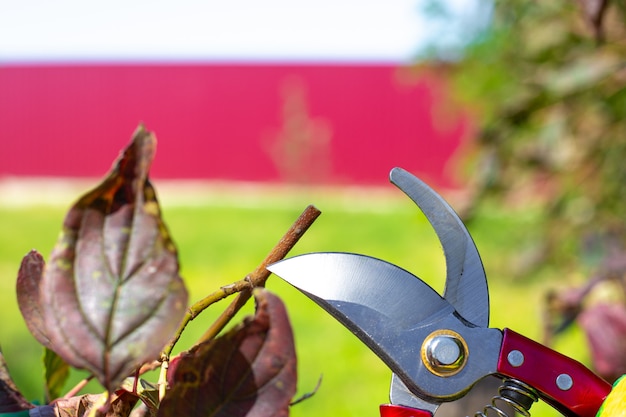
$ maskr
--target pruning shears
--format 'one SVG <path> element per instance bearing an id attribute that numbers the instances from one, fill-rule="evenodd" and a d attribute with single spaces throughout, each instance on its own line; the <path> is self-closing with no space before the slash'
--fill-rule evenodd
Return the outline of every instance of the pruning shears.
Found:
<path id="1" fill-rule="evenodd" d="M 443 297 L 422 280 L 406 270 L 385 261 L 364 255 L 347 253 L 314 253 L 296 256 L 270 265 L 268 269 L 294 286 L 342 323 L 383 360 L 393 373 L 390 394 L 390 404 L 380 405 L 381 417 L 432 417 L 442 403 L 456 400 L 466 395 L 475 383 L 489 375 L 499 376 L 504 382 L 490 404 L 476 416 L 496 415 L 505 416 L 502 404 L 508 404 L 521 414 L 528 416 L 531 405 L 540 398 L 566 416 L 594 417 L 612 387 L 580 363 L 509 329 L 489 328 L 489 297 L 487 281 L 480 255 L 472 238 L 460 218 L 445 200 L 421 180 L 401 168 L 394 168 L 390 174 L 390 181 L 406 194 L 423 212 L 434 228 L 443 248 L 446 264 L 446 283 Z"/>

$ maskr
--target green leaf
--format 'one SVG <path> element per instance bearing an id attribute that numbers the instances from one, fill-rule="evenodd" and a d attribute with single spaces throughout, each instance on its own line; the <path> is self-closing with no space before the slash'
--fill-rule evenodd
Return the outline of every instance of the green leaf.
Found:
<path id="1" fill-rule="evenodd" d="M 45 347 L 44 356 L 45 382 L 47 402 L 58 398 L 62 395 L 62 391 L 69 376 L 70 367 L 62 358 L 53 351 Z"/>

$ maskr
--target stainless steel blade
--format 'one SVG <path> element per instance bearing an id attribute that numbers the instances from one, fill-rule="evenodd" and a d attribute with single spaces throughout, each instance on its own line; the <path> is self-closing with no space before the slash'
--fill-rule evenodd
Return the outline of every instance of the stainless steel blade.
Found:
<path id="1" fill-rule="evenodd" d="M 314 253 L 294 257 L 272 264 L 266 268 L 293 285 L 327 311 L 363 341 L 372 351 L 378 355 L 397 376 L 410 392 L 433 404 L 457 398 L 469 389 L 474 382 L 488 374 L 495 372 L 501 335 L 497 330 L 470 326 L 459 319 L 454 307 L 423 281 L 402 268 L 381 260 L 361 255 L 342 253 Z M 477 357 L 467 362 L 462 371 L 455 375 L 443 378 L 432 373 L 425 367 L 421 357 L 421 349 L 426 337 L 440 329 L 448 329 L 463 335 L 470 357 L 472 351 L 481 351 L 490 345 L 496 353 L 483 360 Z"/>
<path id="2" fill-rule="evenodd" d="M 455 309 L 427 284 L 407 271 L 388 262 L 362 255 L 343 253 L 314 253 L 297 256 L 271 265 L 266 268 L 305 293 L 333 315 L 338 317 L 344 325 L 354 332 L 365 331 L 375 342 L 388 337 L 387 332 L 406 329 L 426 323 L 444 315 L 452 314 Z"/>
<path id="3" fill-rule="evenodd" d="M 392 377 L 389 398 L 391 403 L 413 408 L 421 410 L 428 410 L 434 416 L 441 403 L 441 401 L 425 400 L 417 396 L 408 389 L 408 388 L 396 374 L 392 374 Z"/>
<path id="4" fill-rule="evenodd" d="M 481 259 L 474 242 L 465 226 L 457 214 L 442 197 L 421 180 L 401 168 L 394 168 L 390 174 L 390 181 L 399 188 L 414 201 L 423 212 L 433 227 L 442 245 L 445 257 L 447 274 L 444 297 L 456 310 L 463 318 L 476 326 L 487 327 L 489 322 L 489 297 L 486 277 Z"/>

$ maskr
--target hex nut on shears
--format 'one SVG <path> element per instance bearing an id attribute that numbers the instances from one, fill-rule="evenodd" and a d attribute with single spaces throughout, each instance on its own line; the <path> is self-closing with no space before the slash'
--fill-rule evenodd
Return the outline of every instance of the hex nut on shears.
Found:
<path id="1" fill-rule="evenodd" d="M 454 331 L 447 329 L 440 329 L 433 332 L 425 338 L 421 348 L 421 359 L 423 363 L 430 372 L 437 376 L 444 377 L 448 377 L 456 374 L 462 370 L 467 362 L 468 354 L 468 348 L 466 342 L 460 334 Z"/>

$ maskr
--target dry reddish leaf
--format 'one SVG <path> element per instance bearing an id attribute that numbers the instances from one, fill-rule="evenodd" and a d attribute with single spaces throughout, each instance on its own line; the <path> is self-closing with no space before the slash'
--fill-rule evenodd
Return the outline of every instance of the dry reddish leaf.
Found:
<path id="1" fill-rule="evenodd" d="M 145 403 L 142 403 L 131 412 L 130 417 L 152 417 L 156 415 L 150 409 Z"/>
<path id="2" fill-rule="evenodd" d="M 66 399 L 62 399 L 51 405 L 37 407 L 37 416 L 66 417 L 83 417 L 88 415 L 92 408 L 101 406 L 104 399 L 102 394 L 88 394 L 77 396 Z M 116 395 L 109 406 L 107 411 L 100 417 L 128 417 L 133 409 L 138 400 L 137 396 L 131 393 L 122 390 L 118 395 Z"/>
<path id="3" fill-rule="evenodd" d="M 45 264 L 43 257 L 32 249 L 23 259 L 18 273 L 17 284 L 17 298 L 19 307 L 28 328 L 38 341 L 48 348 L 50 346 L 50 342 L 46 332 L 44 315 L 41 309 L 42 305 L 39 290 Z"/>
<path id="4" fill-rule="evenodd" d="M 621 304 L 596 304 L 584 310 L 577 319 L 586 333 L 591 352 L 594 370 L 605 379 L 612 382 L 626 373 L 626 330 L 626 307 Z"/>
<path id="5" fill-rule="evenodd" d="M 156 140 L 153 134 L 140 127 L 135 134 L 132 143 L 125 149 L 111 172 L 98 187 L 84 195 L 69 211 L 65 219 L 62 232 L 46 267 L 38 254 L 31 252 L 24 260 L 18 276 L 17 288 L 19 305 L 29 328 L 40 342 L 56 352 L 70 365 L 91 371 L 108 390 L 113 391 L 139 364 L 156 358 L 179 324 L 186 308 L 187 293 L 179 274 L 177 252 L 161 216 L 156 194 L 148 178 L 149 169 L 155 153 Z"/>
<path id="6" fill-rule="evenodd" d="M 136 396 L 140 400 L 142 401 L 143 406 L 141 412 L 146 414 L 144 415 L 155 416 L 157 415 L 159 404 L 159 397 L 158 386 L 155 385 L 143 379 L 137 379 L 133 377 L 126 379 L 122 385 L 121 389 Z M 119 389 L 117 393 L 121 393 Z M 144 407 L 145 411 L 143 411 Z"/>
<path id="7" fill-rule="evenodd" d="M 168 380 L 170 387 L 160 406 L 158 417 L 193 416 L 233 417 L 244 416 L 253 417 L 288 416 L 289 404 L 296 390 L 296 358 L 292 331 L 282 300 L 265 290 L 257 289 L 254 294 L 257 305 L 255 317 L 245 319 L 243 323 L 217 339 L 199 345 L 174 359 L 170 365 Z"/>

